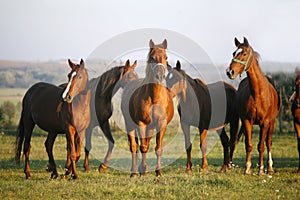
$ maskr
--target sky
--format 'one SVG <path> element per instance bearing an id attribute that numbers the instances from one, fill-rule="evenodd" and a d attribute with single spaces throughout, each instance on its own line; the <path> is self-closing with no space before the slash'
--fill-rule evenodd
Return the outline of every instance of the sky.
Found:
<path id="1" fill-rule="evenodd" d="M 71 58 L 76 59 L 87 58 L 93 50 L 106 41 L 119 34 L 137 29 L 148 28 L 166 29 L 177 32 L 189 38 L 202 47 L 214 63 L 229 63 L 232 57 L 232 53 L 235 49 L 234 42 L 234 36 L 241 40 L 245 35 L 253 48 L 259 52 L 263 61 L 288 62 L 300 62 L 300 1 L 294 0 L 254 0 L 250 1 L 232 0 L 223 1 L 219 0 L 180 1 L 172 0 L 168 1 L 160 0 L 143 1 L 139 0 L 122 0 L 118 1 L 112 0 L 92 0 L 88 1 L 70 0 L 63 1 L 59 0 L 28 0 L 24 1 L 12 0 L 0 0 L 0 59 L 9 60 L 32 60 L 45 61 Z M 146 46 L 149 41 L 145 41 Z"/>

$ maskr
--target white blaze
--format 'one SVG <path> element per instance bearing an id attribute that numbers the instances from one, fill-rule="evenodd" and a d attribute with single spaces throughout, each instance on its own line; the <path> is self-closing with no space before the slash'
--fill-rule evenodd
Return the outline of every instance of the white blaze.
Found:
<path id="1" fill-rule="evenodd" d="M 67 86 L 65 90 L 62 95 L 62 98 L 65 99 L 67 95 L 67 94 L 69 91 L 73 78 L 76 74 L 76 71 L 74 71 L 71 75 L 70 81 L 69 81 Z"/>
<path id="2" fill-rule="evenodd" d="M 239 53 L 243 51 L 243 49 L 239 48 L 238 48 L 235 53 L 235 55 L 236 57 Z"/>

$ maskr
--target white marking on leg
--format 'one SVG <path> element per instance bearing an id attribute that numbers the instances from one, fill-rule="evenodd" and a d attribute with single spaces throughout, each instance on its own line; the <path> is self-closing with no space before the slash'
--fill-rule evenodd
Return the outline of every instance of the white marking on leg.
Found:
<path id="1" fill-rule="evenodd" d="M 273 166 L 273 162 L 271 152 L 269 152 L 268 155 L 268 163 L 269 167 L 272 167 Z"/>
<path id="2" fill-rule="evenodd" d="M 76 74 L 76 71 L 74 71 L 71 76 L 70 81 L 69 81 L 65 90 L 62 95 L 62 98 L 65 99 L 67 95 L 67 94 L 69 91 L 73 78 Z"/>

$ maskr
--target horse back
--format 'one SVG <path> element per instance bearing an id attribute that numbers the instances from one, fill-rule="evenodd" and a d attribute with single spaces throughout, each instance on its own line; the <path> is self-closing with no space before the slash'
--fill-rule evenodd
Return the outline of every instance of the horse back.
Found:
<path id="1" fill-rule="evenodd" d="M 44 130 L 50 132 L 65 132 L 65 128 L 61 122 L 61 117 L 65 117 L 65 115 L 61 114 L 67 112 L 67 107 L 65 104 L 62 108 L 62 110 L 58 111 L 57 110 L 59 106 L 62 101 L 62 97 L 63 89 L 54 85 L 42 82 L 40 82 L 32 86 L 26 93 L 23 99 L 23 108 L 22 113 L 28 120 L 32 120 L 33 123 L 37 125 Z"/>

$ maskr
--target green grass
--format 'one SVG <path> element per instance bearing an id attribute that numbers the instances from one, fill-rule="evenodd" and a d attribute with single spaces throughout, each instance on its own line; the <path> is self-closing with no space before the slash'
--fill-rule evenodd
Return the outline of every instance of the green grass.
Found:
<path id="1" fill-rule="evenodd" d="M 256 165 L 258 161 L 258 154 L 256 149 L 258 137 L 254 134 L 252 157 L 252 175 L 248 176 L 243 175 L 245 156 L 244 144 L 240 141 L 235 154 L 234 163 L 238 166 L 225 173 L 220 173 L 223 152 L 219 139 L 208 155 L 209 173 L 197 172 L 201 163 L 199 147 L 199 135 L 195 136 L 193 151 L 193 172 L 190 176 L 185 173 L 186 158 L 184 153 L 180 154 L 179 158 L 164 168 L 162 177 L 156 178 L 153 171 L 142 177 L 130 178 L 129 168 L 125 171 L 120 171 L 109 167 L 105 173 L 98 173 L 99 159 L 103 160 L 107 141 L 96 134 L 92 137 L 99 137 L 103 144 L 94 144 L 96 150 L 91 156 L 90 164 L 91 172 L 85 173 L 82 166 L 83 159 L 79 160 L 77 167 L 80 179 L 79 181 L 71 181 L 59 179 L 51 181 L 50 174 L 45 171 L 48 161 L 44 145 L 46 133 L 33 134 L 31 142 L 32 147 L 30 157 L 32 180 L 26 180 L 23 172 L 24 160 L 19 168 L 14 162 L 14 148 L 15 136 L 11 134 L 0 134 L 0 199 L 115 199 L 236 199 L 300 199 L 300 176 L 295 173 L 298 166 L 298 157 L 296 136 L 292 134 L 274 134 L 273 141 L 273 155 L 275 171 L 273 175 L 258 176 Z M 66 156 L 66 143 L 64 135 L 59 135 L 54 146 L 54 154 L 57 164 L 59 173 L 62 174 Z M 113 134 L 116 141 L 116 149 L 123 150 L 128 155 L 127 135 Z M 112 163 L 116 163 L 121 159 L 117 154 L 112 157 Z M 173 141 L 173 135 L 166 135 L 165 143 Z M 171 155 L 162 154 L 164 159 Z M 179 143 L 178 149 L 184 144 Z M 154 143 L 151 143 L 153 149 Z"/>

